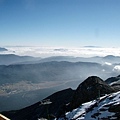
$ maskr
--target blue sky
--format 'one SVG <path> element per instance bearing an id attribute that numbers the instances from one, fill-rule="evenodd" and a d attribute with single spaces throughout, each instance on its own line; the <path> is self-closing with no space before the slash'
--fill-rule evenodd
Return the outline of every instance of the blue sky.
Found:
<path id="1" fill-rule="evenodd" d="M 89 46 L 94 45 L 92 46 L 115 47 L 119 47 L 120 39 L 120 0 L 0 0 L 0 45 L 26 45 L 55 46 L 65 46 L 69 47 Z"/>

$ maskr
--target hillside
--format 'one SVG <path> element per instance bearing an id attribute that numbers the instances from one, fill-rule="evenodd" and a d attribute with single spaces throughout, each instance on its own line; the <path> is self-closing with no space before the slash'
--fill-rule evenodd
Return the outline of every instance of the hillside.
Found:
<path id="1" fill-rule="evenodd" d="M 36 120 L 40 117 L 47 117 L 48 111 L 51 114 L 55 115 L 59 109 L 60 109 L 61 105 L 66 104 L 71 100 L 73 93 L 74 95 L 74 90 L 73 90 L 69 88 L 70 89 L 66 89 L 55 93 L 44 99 L 43 101 L 46 100 L 50 99 L 49 100 L 53 103 L 46 105 L 48 104 L 42 104 L 42 101 L 40 101 L 30 106 L 23 109 L 16 111 L 4 112 L 2 113 L 10 118 L 10 119 L 15 120 Z"/>
<path id="2" fill-rule="evenodd" d="M 73 96 L 73 98 L 69 105 L 68 106 L 70 110 L 73 109 L 74 109 L 80 105 L 84 102 L 87 102 L 98 98 L 99 97 L 104 95 L 107 94 L 114 92 L 115 92 L 114 88 L 113 88 L 109 85 L 105 83 L 102 79 L 96 76 L 91 76 L 89 77 L 80 84 L 76 90 Z"/>
<path id="3" fill-rule="evenodd" d="M 70 87 L 75 89 L 78 84 L 82 82 L 85 78 L 91 75 L 98 75 L 101 77 L 106 78 L 114 74 L 115 74 L 116 76 L 117 72 L 112 72 L 113 66 L 103 65 L 97 63 L 85 62 L 75 62 L 77 63 L 62 61 L 60 62 L 54 61 L 50 62 L 46 62 L 37 64 L 24 64 L 15 65 L 17 64 L 11 65 L 1 65 L 0 68 L 0 102 L 1 104 L 0 111 L 20 109 L 36 102 L 57 91 L 60 90 Z M 13 100 L 15 105 L 13 106 L 12 107 L 11 103 Z M 44 96 L 44 91 L 48 91 Z M 30 91 L 31 92 L 33 93 L 31 95 Z M 38 94 L 38 93 L 42 93 L 43 94 Z M 22 101 L 24 101 L 24 105 L 23 103 Z"/>
<path id="4" fill-rule="evenodd" d="M 95 106 L 97 101 L 98 103 L 98 99 L 100 96 L 110 96 L 111 93 L 115 92 L 114 88 L 113 88 L 102 80 L 102 79 L 96 76 L 90 76 L 80 84 L 76 90 L 68 89 L 63 90 L 55 93 L 44 99 L 43 101 L 50 100 L 51 104 L 45 105 L 47 104 L 42 104 L 45 102 L 40 101 L 34 104 L 23 109 L 16 111 L 4 112 L 2 113 L 13 120 L 36 120 L 39 118 L 43 118 L 41 117 L 48 118 L 48 114 L 49 114 L 49 118 L 54 118 L 52 117 L 61 118 L 62 115 L 63 116 L 65 111 L 67 111 L 72 114 L 74 114 L 68 111 L 75 111 L 73 110 L 79 108 L 78 110 L 80 109 L 79 106 L 88 101 L 95 101 L 93 102 L 87 103 L 87 106 L 84 106 L 85 109 L 89 104 L 94 106 L 94 104 Z M 80 110 L 85 111 L 83 108 Z M 103 100 L 101 98 L 99 102 Z M 69 118 L 71 116 L 70 114 Z M 105 97 L 101 97 L 103 98 Z M 108 104 L 107 102 L 106 104 Z M 67 112 L 66 114 L 68 114 Z M 104 102 L 105 104 L 105 101 Z"/>
<path id="5" fill-rule="evenodd" d="M 116 92 L 116 93 L 109 94 L 102 97 L 101 96 L 99 100 L 95 100 L 88 102 L 84 103 L 77 108 L 71 111 L 72 112 L 67 112 L 66 114 L 66 118 L 68 118 L 68 120 L 120 120 L 120 92 Z M 61 117 L 62 118 L 57 119 L 60 120 L 65 119 Z"/>
<path id="6" fill-rule="evenodd" d="M 112 77 L 108 78 L 105 82 L 113 87 L 115 88 L 113 89 L 120 90 L 120 75 L 119 75 L 115 77 Z"/>

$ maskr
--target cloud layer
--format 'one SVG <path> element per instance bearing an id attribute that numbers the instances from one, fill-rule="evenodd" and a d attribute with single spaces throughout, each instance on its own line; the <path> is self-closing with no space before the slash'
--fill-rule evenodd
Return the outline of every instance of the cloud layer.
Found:
<path id="1" fill-rule="evenodd" d="M 42 57 L 57 56 L 68 56 L 83 57 L 101 56 L 112 55 L 116 56 L 120 56 L 120 48 L 102 48 L 98 47 L 97 49 L 97 47 L 93 48 L 89 47 L 85 48 L 87 47 L 73 48 L 57 47 L 43 47 L 39 46 L 41 47 L 30 46 L 24 47 L 26 46 L 11 46 L 7 47 L 4 48 L 8 49 L 8 51 L 0 52 L 0 54 L 10 54 L 23 55 L 21 56 L 26 55 L 38 57 Z"/>

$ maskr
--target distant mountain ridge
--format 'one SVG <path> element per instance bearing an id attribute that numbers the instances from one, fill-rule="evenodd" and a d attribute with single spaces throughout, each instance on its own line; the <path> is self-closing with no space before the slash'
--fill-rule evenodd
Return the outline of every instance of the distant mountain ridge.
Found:
<path id="1" fill-rule="evenodd" d="M 107 62 L 112 64 L 119 63 L 120 63 L 120 57 L 118 56 L 108 55 L 104 57 L 97 56 L 91 57 L 86 57 L 88 58 L 84 57 L 80 57 L 66 56 L 55 56 L 44 58 L 43 58 L 40 60 L 31 62 L 27 62 L 30 64 L 46 62 L 57 61 L 61 61 L 76 62 L 93 62 L 97 63 L 104 64 Z"/>
<path id="2" fill-rule="evenodd" d="M 102 72 L 103 66 L 97 63 L 83 62 L 79 62 L 73 63 L 64 61 L 60 62 L 52 61 L 53 62 L 48 62 L 36 64 L 24 64 L 26 65 L 19 64 L 15 65 L 11 65 L 5 66 L 7 65 L 1 65 L 0 68 L 0 80 L 1 78 L 0 84 L 9 83 L 16 83 L 23 80 L 35 82 L 33 83 L 39 83 L 41 81 L 56 81 L 59 77 L 59 80 L 67 80 L 71 79 L 80 78 L 80 75 L 79 75 L 82 71 L 82 75 L 84 76 L 84 72 L 83 70 L 87 71 L 85 72 L 90 71 L 86 68 L 91 68 L 91 72 L 89 72 L 89 74 L 91 73 L 92 74 L 94 70 Z M 49 80 L 48 78 L 49 75 Z M 69 77 L 68 75 L 69 73 Z M 4 81 L 3 79 L 4 77 Z M 16 79 L 17 77 L 17 81 Z M 74 72 L 75 71 L 77 72 Z"/>
<path id="3" fill-rule="evenodd" d="M 85 58 L 87 57 L 81 57 L 65 56 L 55 56 L 43 58 L 38 57 L 26 56 L 20 56 L 13 54 L 0 54 L 0 65 L 4 65 L 17 64 L 34 64 L 46 62 L 50 62 L 54 61 L 61 62 L 59 61 L 75 62 L 93 62 L 97 63 L 104 64 L 107 62 L 113 64 L 119 64 L 120 58 L 119 56 L 108 55 L 104 57 L 97 56 L 91 57 Z"/>
<path id="4" fill-rule="evenodd" d="M 31 61 L 40 59 L 41 58 L 36 58 L 29 56 L 20 56 L 13 54 L 0 54 L 0 65 L 7 65 L 14 64 L 22 62 Z"/>
<path id="5" fill-rule="evenodd" d="M 49 94 L 52 94 L 52 89 L 55 93 L 58 90 L 64 89 L 67 87 L 76 88 L 76 86 L 80 83 L 87 77 L 92 75 L 97 76 L 103 77 L 104 78 L 108 78 L 108 76 L 114 76 L 119 73 L 119 71 L 115 72 L 112 71 L 114 66 L 104 65 L 102 65 L 98 63 L 86 62 L 77 62 L 57 61 L 52 61 L 50 62 L 45 62 L 34 64 L 20 64 L 4 65 L 0 65 L 0 103 L 2 104 L 0 108 L 0 111 L 7 110 L 15 109 L 19 109 L 29 105 L 39 100 L 43 99 L 43 94 L 41 94 L 37 95 L 38 91 L 42 91 L 47 89 Z M 18 100 L 19 106 L 16 101 L 14 106 L 11 105 L 11 101 L 15 101 L 13 100 L 16 99 L 19 98 Z M 31 99 L 27 100 L 27 99 L 33 97 L 31 96 L 35 96 L 33 101 Z M 5 107 L 4 102 L 4 101 L 7 101 Z M 34 95 L 29 93 L 31 92 L 35 94 Z M 45 97 L 48 95 L 46 92 Z M 24 103 L 23 105 L 22 101 L 23 99 Z"/>
<path id="6" fill-rule="evenodd" d="M 9 51 L 5 48 L 0 47 L 0 51 L 4 52 L 2 51 Z"/>

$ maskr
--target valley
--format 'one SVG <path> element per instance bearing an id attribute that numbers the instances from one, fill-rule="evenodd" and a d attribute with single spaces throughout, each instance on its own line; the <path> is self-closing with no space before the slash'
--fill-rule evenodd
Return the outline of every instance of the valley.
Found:
<path id="1" fill-rule="evenodd" d="M 110 76 L 116 76 L 120 73 L 118 69 L 114 69 L 116 65 L 120 65 L 118 63 L 116 64 L 109 64 L 104 61 L 105 62 L 104 64 L 100 63 L 100 59 L 104 59 L 103 58 L 99 58 L 99 60 L 94 58 L 84 58 L 80 57 L 80 58 L 69 57 L 58 56 L 60 57 L 55 57 L 45 58 L 38 61 L 34 63 L 34 61 L 36 58 L 31 61 L 26 62 L 26 58 L 22 63 L 18 63 L 18 61 L 16 61 L 16 63 L 8 65 L 0 65 L 0 102 L 1 104 L 0 111 L 16 110 L 21 109 L 32 104 L 41 100 L 57 91 L 69 88 L 75 89 L 77 85 L 81 83 L 83 80 L 92 75 L 99 76 L 103 79 L 105 80 Z M 111 57 L 107 57 L 107 62 L 110 62 L 111 58 Z M 10 58 L 14 55 L 9 55 Z M 117 57 L 111 56 L 115 58 L 114 59 Z M 24 65 L 23 63 L 25 61 Z"/>

